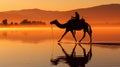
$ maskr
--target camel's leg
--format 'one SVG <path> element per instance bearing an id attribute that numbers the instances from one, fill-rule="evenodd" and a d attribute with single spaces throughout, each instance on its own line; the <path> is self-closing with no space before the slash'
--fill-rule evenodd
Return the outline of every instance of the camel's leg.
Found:
<path id="1" fill-rule="evenodd" d="M 84 31 L 83 37 L 78 41 L 81 42 L 84 38 L 86 35 L 86 31 Z"/>
<path id="2" fill-rule="evenodd" d="M 72 29 L 71 32 L 75 40 L 76 42 L 77 40 L 73 31 Z"/>
<path id="3" fill-rule="evenodd" d="M 75 51 L 77 45 L 76 43 L 72 51 L 71 56 L 71 57 L 76 56 L 76 52 Z"/>
<path id="4" fill-rule="evenodd" d="M 87 57 L 85 48 L 83 48 L 81 44 L 78 45 L 82 48 L 84 56 L 85 57 Z"/>
<path id="5" fill-rule="evenodd" d="M 90 39 L 90 43 L 92 43 L 92 33 L 87 31 L 87 32 L 89 35 Z"/>
<path id="6" fill-rule="evenodd" d="M 90 48 L 87 54 L 88 60 L 88 61 L 91 60 L 92 56 L 92 44 L 90 44 Z"/>
<path id="7" fill-rule="evenodd" d="M 60 43 L 57 44 L 61 47 L 61 48 L 66 57 L 67 57 L 70 55 L 68 54 L 67 53 L 64 49 Z"/>
<path id="8" fill-rule="evenodd" d="M 65 35 L 69 30 L 66 30 L 65 32 L 59 40 L 58 42 L 60 42 Z"/>

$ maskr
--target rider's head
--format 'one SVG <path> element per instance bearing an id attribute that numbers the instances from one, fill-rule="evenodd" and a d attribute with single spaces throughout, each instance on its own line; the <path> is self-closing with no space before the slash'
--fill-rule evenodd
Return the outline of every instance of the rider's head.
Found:
<path id="1" fill-rule="evenodd" d="M 75 14 L 78 14 L 78 12 L 75 12 Z"/>

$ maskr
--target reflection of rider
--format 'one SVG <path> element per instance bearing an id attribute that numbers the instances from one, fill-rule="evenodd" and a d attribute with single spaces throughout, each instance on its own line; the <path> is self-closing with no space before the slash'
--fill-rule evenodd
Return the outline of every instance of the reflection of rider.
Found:
<path id="1" fill-rule="evenodd" d="M 76 19 L 74 20 L 78 21 L 80 20 L 80 17 L 78 13 L 79 12 L 75 12 L 75 17 L 72 17 L 72 19 Z"/>

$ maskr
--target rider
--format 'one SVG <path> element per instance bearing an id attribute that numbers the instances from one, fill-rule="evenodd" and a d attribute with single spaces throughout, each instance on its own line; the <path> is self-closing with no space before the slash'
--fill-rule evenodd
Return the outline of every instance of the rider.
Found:
<path id="1" fill-rule="evenodd" d="M 75 17 L 73 17 L 71 18 L 76 20 L 76 22 L 80 20 L 80 16 L 77 11 L 76 13 L 75 11 Z"/>
<path id="2" fill-rule="evenodd" d="M 75 17 L 72 17 L 73 20 L 74 18 L 73 25 L 78 25 L 78 24 L 80 20 L 80 16 L 77 11 L 76 13 L 75 11 Z M 76 31 L 74 29 L 74 34 L 76 34 Z"/>

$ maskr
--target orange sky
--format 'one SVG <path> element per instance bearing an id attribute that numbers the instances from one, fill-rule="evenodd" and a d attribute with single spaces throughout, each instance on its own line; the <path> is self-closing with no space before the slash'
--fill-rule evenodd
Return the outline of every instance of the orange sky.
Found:
<path id="1" fill-rule="evenodd" d="M 60 11 L 73 10 L 71 9 L 83 8 L 95 6 L 100 5 L 107 4 L 111 4 L 115 3 L 120 4 L 120 0 L 0 0 L 0 11 L 16 10 L 27 9 L 31 9 L 36 8 L 44 10 L 51 10 L 56 11 L 54 10 Z"/>

